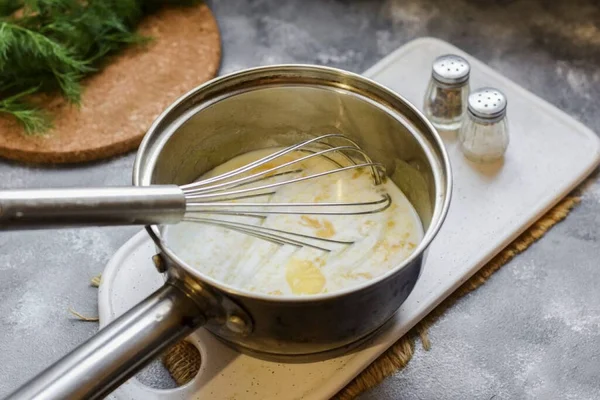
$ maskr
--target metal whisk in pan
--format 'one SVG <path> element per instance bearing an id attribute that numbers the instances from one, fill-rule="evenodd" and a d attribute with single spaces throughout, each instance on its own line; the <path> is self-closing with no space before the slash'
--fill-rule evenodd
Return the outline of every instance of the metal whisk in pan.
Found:
<path id="1" fill-rule="evenodd" d="M 357 215 L 381 212 L 389 207 L 391 202 L 389 195 L 379 192 L 377 187 L 385 176 L 385 168 L 380 164 L 373 162 L 355 142 L 341 134 L 329 134 L 314 138 L 280 150 L 228 172 L 184 185 L 157 185 L 137 187 L 109 188 L 80 188 L 0 191 L 0 226 L 5 229 L 31 227 L 100 225 L 171 224 L 183 221 L 215 225 L 279 244 L 287 244 L 300 247 L 306 246 L 329 251 L 323 244 L 352 245 L 352 241 L 341 241 L 296 233 L 245 222 L 248 218 L 239 219 L 235 217 L 248 217 L 260 220 L 274 214 L 327 215 Z M 358 169 L 369 170 L 373 181 L 374 200 L 350 202 L 275 202 L 269 200 L 280 188 Z M 326 159 L 325 170 L 307 171 L 302 167 L 307 163 L 321 158 Z M 341 144 L 331 145 L 332 140 Z"/>
<path id="2" fill-rule="evenodd" d="M 442 139 L 418 109 L 395 93 L 359 75 L 322 66 L 286 65 L 255 68 L 221 77 L 189 92 L 166 110 L 150 128 L 139 149 L 133 171 L 133 188 L 87 189 L 0 192 L 0 227 L 17 228 L 57 225 L 148 224 L 147 230 L 156 247 L 155 263 L 166 279 L 165 284 L 87 341 L 8 397 L 12 400 L 39 398 L 102 399 L 169 347 L 202 325 L 224 342 L 260 358 L 304 360 L 344 354 L 379 331 L 409 296 L 420 275 L 426 250 L 442 226 L 449 207 L 452 185 L 449 160 Z M 201 176 L 210 177 L 212 168 L 233 157 L 238 149 L 256 150 L 295 138 L 295 132 L 309 132 L 318 127 L 335 127 L 366 147 L 377 149 L 377 158 L 387 166 L 405 161 L 407 170 L 425 184 L 419 189 L 407 187 L 407 195 L 414 194 L 425 235 L 410 257 L 374 279 L 338 292 L 293 297 L 263 295 L 232 286 L 210 277 L 182 259 L 166 240 L 161 224 L 180 222 L 185 218 L 206 218 L 224 222 L 257 223 L 271 211 L 285 212 L 287 207 L 224 207 L 225 203 L 256 203 L 288 199 L 317 200 L 310 188 L 320 180 L 335 180 L 335 170 L 363 168 L 356 181 L 340 182 L 340 189 L 348 183 L 351 196 L 331 197 L 337 200 L 383 200 L 383 169 L 368 159 L 354 143 L 341 137 L 316 138 L 276 160 L 285 165 L 290 155 L 299 158 L 333 148 L 338 149 L 314 156 L 333 173 L 287 186 L 267 186 L 280 181 L 292 181 L 305 175 L 300 162 L 241 182 L 232 182 L 271 168 L 265 164 L 219 181 L 209 179 L 182 187 L 161 185 L 174 183 L 187 184 Z M 346 211 L 351 213 L 380 211 L 390 203 L 388 199 L 377 204 L 304 207 L 295 203 L 293 211 L 331 212 Z M 206 188 L 227 182 L 212 194 L 236 191 L 226 196 L 189 198 L 185 196 L 211 194 Z M 210 203 L 220 203 L 208 212 L 198 214 L 197 209 Z M 265 227 L 275 219 L 286 220 L 285 214 L 265 220 Z M 355 185 L 364 184 L 368 197 L 361 194 Z M 371 197 L 368 171 L 372 173 L 374 186 Z M 285 196 L 289 191 L 302 192 L 299 197 Z M 253 193 L 239 190 L 263 186 Z M 312 242 L 312 239 L 294 237 L 293 240 Z M 235 214 L 216 214 L 217 209 Z M 283 235 L 272 231 L 276 240 Z M 247 197 L 274 192 L 279 194 Z"/>

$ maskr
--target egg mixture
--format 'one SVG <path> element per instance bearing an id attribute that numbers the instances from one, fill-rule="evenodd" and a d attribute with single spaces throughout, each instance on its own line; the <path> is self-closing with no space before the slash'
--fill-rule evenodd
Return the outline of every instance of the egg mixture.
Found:
<path id="1" fill-rule="evenodd" d="M 416 211 L 401 190 L 389 179 L 375 187 L 370 168 L 349 170 L 276 188 L 275 194 L 246 200 L 251 202 L 296 203 L 349 202 L 374 201 L 382 198 L 382 193 L 388 193 L 392 204 L 385 210 L 377 213 L 360 215 L 270 215 L 264 219 L 248 217 L 214 215 L 209 217 L 253 224 L 328 239 L 354 242 L 350 244 L 326 244 L 329 252 L 313 248 L 277 244 L 218 226 L 189 222 L 184 222 L 167 227 L 164 234 L 167 242 L 180 258 L 201 272 L 221 282 L 243 290 L 271 295 L 313 295 L 333 292 L 360 284 L 385 273 L 406 259 L 415 249 L 423 236 L 423 229 Z M 280 149 L 266 149 L 243 154 L 215 168 L 200 179 L 205 179 L 233 170 Z M 286 168 L 300 170 L 303 176 L 333 169 L 331 158 L 314 157 Z M 251 172 L 264 171 L 305 155 L 290 153 L 259 167 Z M 262 183 L 292 178 L 288 176 L 267 177 Z"/>

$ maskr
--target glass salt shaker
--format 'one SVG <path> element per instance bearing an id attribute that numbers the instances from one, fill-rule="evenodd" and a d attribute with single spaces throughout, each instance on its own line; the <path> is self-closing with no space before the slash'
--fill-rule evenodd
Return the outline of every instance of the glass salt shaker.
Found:
<path id="1" fill-rule="evenodd" d="M 466 109 L 467 100 L 469 93 L 469 83 L 470 65 L 465 59 L 457 55 L 447 54 L 436 58 L 433 64 L 431 78 L 426 93 L 424 101 L 424 112 L 429 121 L 437 128 L 441 130 L 457 130 L 461 125 L 463 115 Z"/>
<path id="2" fill-rule="evenodd" d="M 508 123 L 506 115 L 507 103 L 506 97 L 499 89 L 484 87 L 472 93 L 468 99 L 468 111 L 458 136 L 462 152 L 469 160 L 477 162 L 491 162 L 502 158 L 509 144 L 509 138 Z"/>

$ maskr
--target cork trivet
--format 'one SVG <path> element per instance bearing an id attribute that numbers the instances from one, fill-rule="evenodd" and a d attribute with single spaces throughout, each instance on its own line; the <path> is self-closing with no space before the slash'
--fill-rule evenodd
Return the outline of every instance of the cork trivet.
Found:
<path id="1" fill-rule="evenodd" d="M 80 107 L 70 105 L 60 97 L 42 99 L 54 117 L 54 128 L 43 136 L 25 136 L 21 127 L 12 118 L 0 117 L 0 156 L 14 160 L 37 163 L 75 163 L 105 158 L 136 149 L 153 120 L 177 98 L 216 75 L 221 59 L 220 37 L 216 20 L 207 6 L 203 4 L 193 7 L 170 8 L 148 17 L 141 23 L 139 31 L 154 38 L 148 44 L 132 47 L 115 57 L 101 72 L 83 81 L 84 90 Z"/>
<path id="2" fill-rule="evenodd" d="M 461 297 L 483 285 L 490 276 L 514 257 L 525 250 L 532 244 L 539 239 L 553 226 L 564 219 L 569 213 L 581 200 L 580 194 L 585 184 L 582 187 L 561 201 L 489 262 L 427 316 L 416 326 L 399 340 L 337 394 L 332 398 L 336 400 L 348 400 L 356 398 L 359 394 L 377 385 L 388 376 L 404 368 L 410 361 L 414 352 L 416 339 L 420 338 L 423 348 L 427 351 L 431 346 L 427 333 L 428 327 L 435 323 L 439 317 Z M 196 349 L 190 349 L 187 345 L 175 346 L 166 352 L 162 359 L 165 366 L 173 378 L 180 386 L 190 381 L 199 370 L 200 364 Z M 188 368 L 181 368 L 184 364 Z"/>

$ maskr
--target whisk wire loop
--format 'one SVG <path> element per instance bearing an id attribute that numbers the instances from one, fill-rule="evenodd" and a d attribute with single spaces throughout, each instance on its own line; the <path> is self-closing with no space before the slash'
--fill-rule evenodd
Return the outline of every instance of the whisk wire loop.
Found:
<path id="1" fill-rule="evenodd" d="M 254 217 L 263 220 L 270 215 L 292 214 L 309 215 L 361 215 L 379 213 L 390 207 L 393 199 L 379 188 L 385 176 L 385 168 L 382 164 L 374 162 L 358 145 L 355 141 L 341 134 L 332 133 L 313 138 L 280 150 L 228 172 L 212 177 L 180 186 L 186 199 L 186 210 L 184 221 L 207 224 L 239 232 L 280 245 L 288 244 L 297 247 L 309 247 L 324 251 L 332 251 L 327 245 L 351 245 L 353 241 L 325 238 L 287 231 L 261 225 L 221 219 L 218 217 Z M 270 201 L 277 193 L 278 188 L 353 170 L 370 170 L 373 181 L 373 191 L 379 195 L 378 199 L 365 201 L 337 202 L 284 202 Z M 307 166 L 319 158 L 326 159 L 327 169 L 314 171 L 306 170 Z M 267 199 L 263 202 L 249 202 L 243 200 L 262 197 Z M 330 139 L 345 142 L 340 145 L 331 144 Z M 290 160 L 289 155 L 307 153 Z"/>

